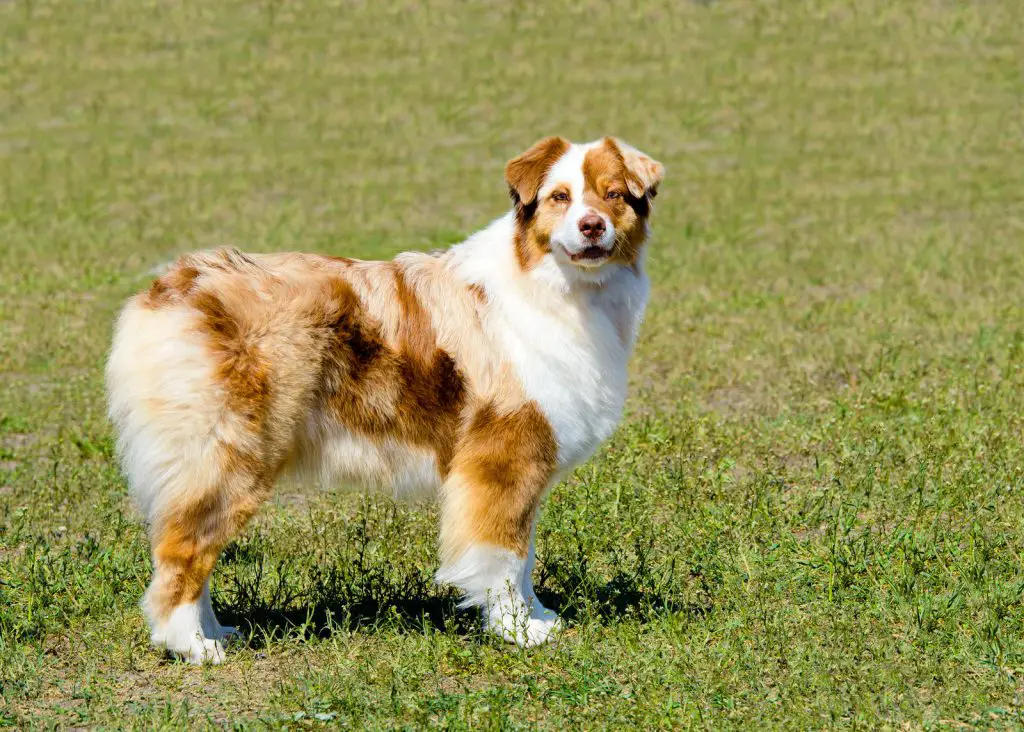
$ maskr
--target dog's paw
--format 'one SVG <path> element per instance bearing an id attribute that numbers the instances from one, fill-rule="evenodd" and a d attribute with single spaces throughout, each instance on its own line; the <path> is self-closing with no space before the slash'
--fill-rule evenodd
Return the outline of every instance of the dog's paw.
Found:
<path id="1" fill-rule="evenodd" d="M 195 606 L 180 606 L 171 614 L 169 618 L 155 628 L 151 636 L 151 641 L 157 648 L 163 648 L 175 657 L 191 664 L 221 664 L 225 659 L 225 651 L 220 641 L 224 636 L 224 632 L 231 629 L 208 623 L 206 629 L 217 630 L 216 634 L 207 632 L 200 623 Z"/>
<path id="2" fill-rule="evenodd" d="M 190 664 L 197 665 L 209 664 L 217 665 L 225 661 L 225 651 L 220 641 L 198 637 L 187 650 L 177 651 L 171 650 L 173 654 Z"/>
<path id="3" fill-rule="evenodd" d="M 484 621 L 485 629 L 506 641 L 524 648 L 537 646 L 553 640 L 564 627 L 564 623 L 556 613 L 543 607 L 533 609 L 527 617 L 525 607 L 519 612 L 493 612 L 486 615 Z"/>
<path id="4" fill-rule="evenodd" d="M 563 622 L 559 616 L 550 610 L 543 610 L 548 617 L 530 617 L 523 632 L 517 636 L 516 643 L 522 647 L 527 648 L 543 644 L 552 640 L 560 633 L 564 626 Z"/>

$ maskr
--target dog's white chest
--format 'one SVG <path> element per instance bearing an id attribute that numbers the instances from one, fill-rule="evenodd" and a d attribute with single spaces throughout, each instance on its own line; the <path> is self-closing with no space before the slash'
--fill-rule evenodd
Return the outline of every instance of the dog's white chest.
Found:
<path id="1" fill-rule="evenodd" d="M 612 435 L 621 417 L 626 394 L 627 378 L 627 355 L 600 353 L 576 343 L 565 343 L 564 353 L 551 352 L 527 368 L 537 373 L 530 374 L 527 392 L 539 404 L 552 426 L 558 446 L 558 461 L 560 470 L 569 470 L 589 458 L 603 441 Z"/>
<path id="2" fill-rule="evenodd" d="M 559 472 L 564 473 L 590 457 L 602 442 L 612 435 L 621 417 L 627 391 L 627 368 L 632 347 L 633 333 L 641 313 L 620 302 L 595 299 L 584 307 L 560 312 L 529 308 L 522 310 L 510 324 L 506 341 L 514 366 L 528 398 L 536 401 L 552 426 L 558 447 Z M 643 301 L 635 304 L 642 311 Z"/>

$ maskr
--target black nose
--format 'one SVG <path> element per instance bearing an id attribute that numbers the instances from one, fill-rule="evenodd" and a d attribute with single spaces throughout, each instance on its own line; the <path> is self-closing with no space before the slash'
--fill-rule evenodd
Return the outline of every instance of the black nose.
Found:
<path id="1" fill-rule="evenodd" d="M 605 223 L 601 216 L 594 214 L 587 214 L 579 220 L 579 230 L 585 236 L 591 239 L 595 239 L 601 236 L 605 231 Z"/>

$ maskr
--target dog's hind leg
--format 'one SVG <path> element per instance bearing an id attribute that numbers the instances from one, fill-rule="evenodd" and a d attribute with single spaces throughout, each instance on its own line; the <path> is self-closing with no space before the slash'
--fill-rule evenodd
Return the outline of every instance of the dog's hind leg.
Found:
<path id="1" fill-rule="evenodd" d="M 142 602 L 155 643 L 192 662 L 221 662 L 224 653 L 218 641 L 225 632 L 215 618 L 209 596 L 209 576 L 222 549 L 242 528 L 269 493 L 276 476 L 289 457 L 318 376 L 323 334 L 306 326 L 321 293 L 284 299 L 280 307 L 268 306 L 276 280 L 262 276 L 256 263 L 240 255 L 222 252 L 191 255 L 180 262 L 145 294 L 130 300 L 119 319 L 107 367 L 110 415 L 118 434 L 118 452 L 136 502 L 150 523 L 154 576 Z"/>
<path id="2" fill-rule="evenodd" d="M 143 600 L 143 608 L 152 628 L 152 642 L 191 663 L 221 663 L 224 659 L 224 651 L 220 641 L 233 630 L 220 626 L 213 612 L 209 596 L 209 578 L 221 550 L 239 532 L 263 501 L 267 491 L 258 479 L 236 474 L 223 478 L 207 490 L 186 492 L 162 508 L 152 524 L 151 534 L 153 549 L 154 576 Z"/>

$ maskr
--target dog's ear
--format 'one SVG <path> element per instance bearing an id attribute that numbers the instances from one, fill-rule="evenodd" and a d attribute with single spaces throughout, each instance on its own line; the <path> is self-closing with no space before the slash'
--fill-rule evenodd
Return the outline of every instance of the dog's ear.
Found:
<path id="1" fill-rule="evenodd" d="M 525 205 L 533 203 L 548 171 L 555 162 L 570 149 L 571 143 L 562 137 L 553 136 L 542 139 L 520 155 L 508 162 L 505 169 L 505 177 L 513 199 Z"/>
<path id="2" fill-rule="evenodd" d="M 626 185 L 631 194 L 638 199 L 646 195 L 653 199 L 657 194 L 657 188 L 664 178 L 665 170 L 662 164 L 617 138 L 609 138 L 622 155 L 626 170 Z"/>

